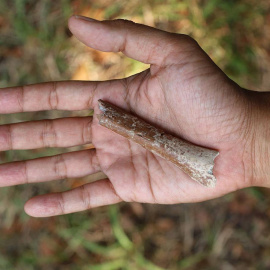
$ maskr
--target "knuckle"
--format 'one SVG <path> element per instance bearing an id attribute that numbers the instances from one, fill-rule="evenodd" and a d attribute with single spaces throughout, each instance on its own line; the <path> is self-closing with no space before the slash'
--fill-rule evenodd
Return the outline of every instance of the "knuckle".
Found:
<path id="1" fill-rule="evenodd" d="M 178 63 L 179 59 L 184 59 L 188 54 L 188 57 L 192 56 L 196 50 L 198 50 L 200 47 L 197 42 L 196 40 L 195 40 L 191 37 L 187 35 L 183 34 L 167 33 L 169 34 L 166 46 L 164 49 L 164 57 L 163 61 L 165 64 L 170 63 Z"/>
<path id="2" fill-rule="evenodd" d="M 52 86 L 49 92 L 48 102 L 51 109 L 53 110 L 57 108 L 58 106 L 58 101 L 57 86 L 57 82 L 53 82 L 52 85 Z"/>
<path id="3" fill-rule="evenodd" d="M 99 164 L 96 154 L 96 150 L 89 150 L 89 164 L 91 169 L 92 167 L 92 171 L 97 172 L 99 169 Z"/>
<path id="4" fill-rule="evenodd" d="M 195 43 L 195 44 L 197 43 L 195 39 L 189 35 L 185 34 L 177 33 L 170 33 L 171 37 L 174 39 L 181 40 L 183 42 Z"/>
<path id="5" fill-rule="evenodd" d="M 188 35 L 184 34 L 173 34 L 172 41 L 177 41 L 177 42 L 173 44 L 176 44 L 179 48 L 179 41 L 181 45 L 181 49 L 186 48 L 194 49 L 194 48 L 198 47 L 198 42 L 192 37 Z"/>
<path id="6" fill-rule="evenodd" d="M 22 172 L 23 178 L 25 183 L 29 183 L 29 179 L 28 168 L 28 161 L 22 161 Z"/>
<path id="7" fill-rule="evenodd" d="M 64 155 L 57 155 L 59 156 L 55 156 L 54 168 L 54 172 L 56 176 L 60 179 L 64 179 L 67 178 L 67 170 L 66 161 L 65 163 Z"/>
<path id="8" fill-rule="evenodd" d="M 90 90 L 90 94 L 88 100 L 87 98 L 86 107 L 89 108 L 93 108 L 93 104 L 96 98 L 96 95 L 98 88 L 99 85 L 98 82 L 93 82 L 94 86 L 92 90 L 91 92 Z"/>
<path id="9" fill-rule="evenodd" d="M 43 123 L 43 128 L 41 134 L 41 140 L 44 147 L 52 147 L 56 145 L 57 141 L 57 136 L 55 128 L 52 120 L 44 120 Z"/>
<path id="10" fill-rule="evenodd" d="M 188 35 L 182 35 L 182 38 L 183 46 L 185 46 L 185 48 L 190 48 L 188 49 L 192 50 L 200 48 L 200 46 L 196 40 L 192 37 Z"/>
<path id="11" fill-rule="evenodd" d="M 58 203 L 58 207 L 60 211 L 60 214 L 65 214 L 66 210 L 65 212 L 65 202 L 64 197 L 62 193 L 61 192 L 59 198 Z"/>
<path id="12" fill-rule="evenodd" d="M 6 136 L 4 136 L 4 138 L 9 149 L 12 150 L 13 150 L 14 146 L 13 148 L 13 134 L 12 125 L 7 125 L 6 128 L 7 126 L 6 132 Z"/>
<path id="13" fill-rule="evenodd" d="M 197 44 L 197 41 L 192 37 L 190 35 L 182 34 L 182 38 L 188 43 L 195 44 Z"/>
<path id="14" fill-rule="evenodd" d="M 85 209 L 89 209 L 91 208 L 90 199 L 90 195 L 86 187 L 84 186 L 86 185 L 83 185 L 78 188 L 79 190 L 79 195 L 82 202 L 85 208 Z"/>
<path id="15" fill-rule="evenodd" d="M 114 25 L 122 27 L 125 25 L 127 26 L 134 25 L 135 25 L 135 22 L 131 21 L 132 20 L 122 19 L 116 19 L 112 21 Z"/>
<path id="16" fill-rule="evenodd" d="M 85 145 L 85 143 L 90 143 L 92 139 L 92 121 L 93 121 L 92 117 L 90 118 L 88 118 L 86 122 L 83 124 L 82 135 L 82 141 Z"/>
<path id="17" fill-rule="evenodd" d="M 24 102 L 25 90 L 25 86 L 22 86 L 18 89 L 20 89 L 19 92 L 18 97 L 17 95 L 17 100 L 20 107 L 22 113 L 24 110 Z"/>

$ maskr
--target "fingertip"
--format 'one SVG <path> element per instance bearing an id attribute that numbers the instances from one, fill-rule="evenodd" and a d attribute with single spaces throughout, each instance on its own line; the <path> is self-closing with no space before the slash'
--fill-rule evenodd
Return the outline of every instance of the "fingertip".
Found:
<path id="1" fill-rule="evenodd" d="M 73 31 L 72 30 L 74 27 L 74 23 L 76 23 L 76 19 L 77 21 L 76 16 L 77 15 L 75 15 L 71 16 L 68 20 L 68 27 L 72 33 Z"/>
<path id="2" fill-rule="evenodd" d="M 71 31 L 73 30 L 71 29 L 75 30 L 78 29 L 79 25 L 81 26 L 79 27 L 83 27 L 83 23 L 100 22 L 97 20 L 92 18 L 79 15 L 73 15 L 69 18 L 68 22 L 68 26 Z"/>
<path id="3" fill-rule="evenodd" d="M 75 37 L 80 41 L 91 48 L 106 52 L 110 51 L 114 51 L 115 44 L 111 44 L 111 39 L 116 39 L 115 37 L 106 23 L 105 24 L 101 22 L 94 19 L 77 15 L 74 15 L 69 19 L 68 24 L 70 30 Z"/>
<path id="4" fill-rule="evenodd" d="M 42 196 L 38 196 L 30 199 L 26 202 L 24 206 L 24 210 L 29 216 L 36 217 L 47 217 L 55 215 L 54 209 L 55 205 L 55 202 L 46 200 L 46 198 Z"/>
<path id="5" fill-rule="evenodd" d="M 100 26 L 97 25 L 99 21 L 86 17 L 78 15 L 74 15 L 68 19 L 68 26 L 72 34 L 80 41 L 86 45 L 95 49 L 99 49 L 100 35 L 102 40 L 102 34 L 100 34 Z M 101 45 L 102 47 L 102 43 L 101 41 Z"/>
<path id="6" fill-rule="evenodd" d="M 33 213 L 31 211 L 31 203 L 28 203 L 32 200 L 30 198 L 24 205 L 24 210 L 27 215 L 32 216 L 33 216 Z"/>

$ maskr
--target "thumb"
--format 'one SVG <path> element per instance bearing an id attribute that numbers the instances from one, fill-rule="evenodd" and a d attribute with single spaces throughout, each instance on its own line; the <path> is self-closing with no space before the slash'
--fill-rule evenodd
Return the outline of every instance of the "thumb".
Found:
<path id="1" fill-rule="evenodd" d="M 88 46 L 101 51 L 110 52 L 122 52 L 129 57 L 147 64 L 153 64 L 163 66 L 176 62 L 177 54 L 180 54 L 191 46 L 197 44 L 193 39 L 186 35 L 170 33 L 144 25 L 121 19 L 108 21 L 99 21 L 89 18 L 75 15 L 69 19 L 69 27 L 72 33 L 81 41 Z"/>

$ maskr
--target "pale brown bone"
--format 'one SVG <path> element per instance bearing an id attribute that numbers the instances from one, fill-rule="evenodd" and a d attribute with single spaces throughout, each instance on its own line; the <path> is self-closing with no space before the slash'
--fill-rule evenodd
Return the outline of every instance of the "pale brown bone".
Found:
<path id="1" fill-rule="evenodd" d="M 102 113 L 98 117 L 100 125 L 101 125 L 123 136 L 126 138 L 139 144 L 146 149 L 163 158 L 173 163 L 181 169 L 194 180 L 207 187 L 214 187 L 216 183 L 216 179 L 213 174 L 214 160 L 219 153 L 217 151 L 198 146 L 190 143 L 184 140 L 165 133 L 166 132 L 151 125 L 143 120 L 121 109 L 116 106 L 102 100 L 99 100 L 99 107 Z"/>

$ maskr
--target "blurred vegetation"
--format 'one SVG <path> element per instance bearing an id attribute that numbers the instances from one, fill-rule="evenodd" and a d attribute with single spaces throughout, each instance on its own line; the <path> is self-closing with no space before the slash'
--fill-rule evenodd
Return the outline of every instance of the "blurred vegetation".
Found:
<path id="1" fill-rule="evenodd" d="M 64 216 L 40 219 L 32 218 L 26 215 L 23 210 L 23 203 L 32 196 L 48 192 L 70 189 L 92 179 L 71 179 L 46 183 L 26 185 L 0 189 L 0 269 L 18 269 L 23 270 L 42 269 L 92 269 L 143 269 L 147 270 L 166 269 L 270 269 L 269 223 L 270 213 L 268 191 L 254 188 L 232 194 L 220 199 L 192 205 L 159 206 L 135 204 L 123 204 Z M 269 90 L 270 76 L 270 6 L 269 0 L 225 0 L 149 0 L 145 1 L 109 0 L 70 0 L 52 1 L 16 0 L 12 1 L 2 0 L 0 4 L 0 87 L 28 84 L 53 80 L 102 80 L 127 76 L 145 69 L 145 65 L 117 54 L 97 52 L 82 45 L 72 37 L 67 27 L 68 17 L 74 13 L 80 14 L 102 20 L 120 18 L 129 19 L 168 31 L 188 34 L 195 38 L 203 48 L 228 76 L 246 88 L 260 90 Z M 26 151 L 11 151 L 0 154 L 0 163 L 57 154 L 71 149 L 45 149 Z M 0 123 L 16 122 L 70 116 L 69 112 L 53 112 L 26 113 L 0 116 Z M 75 112 L 79 115 L 85 115 L 89 112 Z"/>

